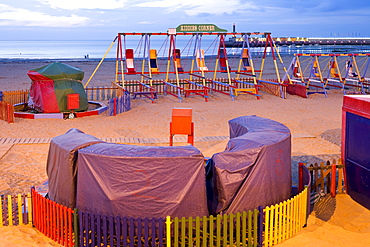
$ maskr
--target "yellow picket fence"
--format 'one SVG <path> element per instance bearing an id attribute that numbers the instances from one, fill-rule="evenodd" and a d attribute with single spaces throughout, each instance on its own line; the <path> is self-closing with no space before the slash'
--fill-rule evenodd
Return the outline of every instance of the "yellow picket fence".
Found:
<path id="1" fill-rule="evenodd" d="M 32 204 L 31 193 L 25 194 L 20 194 L 12 196 L 13 195 L 4 196 L 0 196 L 0 227 L 4 226 L 23 225 L 28 224 L 32 225 Z"/>
<path id="2" fill-rule="evenodd" d="M 306 185 L 306 188 L 300 193 L 292 198 L 278 204 L 273 205 L 265 208 L 263 211 L 265 214 L 265 219 L 264 224 L 265 228 L 264 235 L 264 246 L 272 246 L 292 237 L 292 236 L 298 232 L 306 225 L 307 219 L 307 211 L 308 189 Z"/>
<path id="3" fill-rule="evenodd" d="M 307 224 L 308 200 L 308 186 L 305 186 L 304 190 L 295 196 L 281 203 L 262 208 L 240 213 L 219 215 L 206 217 L 172 218 L 169 215 L 166 219 L 166 247 L 193 246 L 199 247 L 212 246 L 241 246 L 245 247 L 254 246 L 272 246 L 290 238 L 301 230 Z M 263 224 L 259 224 L 260 220 Z"/>

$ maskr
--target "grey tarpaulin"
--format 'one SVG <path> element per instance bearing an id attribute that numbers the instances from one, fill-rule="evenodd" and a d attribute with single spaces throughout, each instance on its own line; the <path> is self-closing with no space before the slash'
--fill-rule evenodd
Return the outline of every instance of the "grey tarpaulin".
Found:
<path id="1" fill-rule="evenodd" d="M 289 198 L 291 194 L 291 137 L 289 129 L 282 124 L 272 120 L 255 116 L 244 116 L 229 121 L 230 139 L 224 152 L 214 154 L 204 170 L 204 156 L 197 148 L 190 146 L 161 147 L 157 146 L 141 146 L 107 143 L 73 128 L 65 134 L 52 139 L 48 155 L 47 172 L 49 179 L 49 196 L 52 200 L 72 208 L 76 206 L 81 210 L 110 215 L 133 217 L 186 217 L 205 216 L 218 213 L 235 213 L 281 202 Z"/>
<path id="2" fill-rule="evenodd" d="M 80 149 L 96 143 L 103 142 L 95 137 L 84 133 L 77 129 L 70 129 L 66 134 L 52 138 L 50 144 L 46 168 L 48 177 L 48 186 L 49 188 L 48 195 L 50 199 L 70 208 L 75 208 L 75 199 L 77 172 L 77 167 L 76 162 L 79 148 Z"/>
<path id="3" fill-rule="evenodd" d="M 208 215 L 205 181 L 204 157 L 200 151 L 192 146 L 163 147 L 157 146 L 142 146 L 108 143 L 99 143 L 79 150 L 78 161 L 77 204 L 79 210 L 95 212 L 108 215 L 116 215 L 134 217 L 164 217 L 168 216 L 177 217 L 204 216 Z"/>
<path id="4" fill-rule="evenodd" d="M 233 213 L 256 209 L 259 206 L 267 206 L 284 201 L 290 197 L 292 184 L 291 179 L 291 137 L 290 130 L 284 125 L 272 120 L 255 116 L 242 116 L 229 121 L 230 133 L 230 139 L 224 152 L 214 154 L 211 159 L 207 164 L 207 189 L 209 210 L 211 214 L 222 213 Z"/>

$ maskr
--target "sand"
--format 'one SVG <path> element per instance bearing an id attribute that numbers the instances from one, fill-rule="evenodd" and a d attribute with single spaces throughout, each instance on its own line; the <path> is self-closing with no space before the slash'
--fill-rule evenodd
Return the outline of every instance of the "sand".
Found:
<path id="1" fill-rule="evenodd" d="M 192 96 L 179 103 L 175 97 L 159 95 L 158 101 L 152 105 L 148 99 L 140 98 L 132 101 L 132 110 L 115 116 L 108 116 L 107 112 L 97 116 L 63 120 L 59 119 L 25 119 L 17 118 L 12 125 L 0 120 L 0 138 L 50 138 L 63 134 L 72 128 L 77 128 L 88 134 L 101 138 L 137 137 L 142 138 L 168 138 L 172 108 L 179 107 L 192 108 L 196 137 L 206 137 L 194 144 L 207 157 L 224 150 L 228 140 L 217 141 L 207 137 L 220 136 L 229 136 L 228 120 L 245 115 L 255 115 L 272 119 L 285 124 L 292 132 L 292 155 L 293 173 L 297 172 L 296 167 L 297 161 L 310 162 L 325 161 L 329 159 L 336 159 L 340 157 L 341 121 L 343 93 L 339 90 L 330 90 L 326 99 L 322 94 L 311 94 L 308 99 L 290 95 L 285 100 L 262 92 L 260 101 L 250 95 L 241 95 L 233 102 L 227 95 L 215 94 L 210 96 L 209 102 L 198 96 Z M 347 195 L 340 195 L 333 199 L 325 199 L 309 217 L 308 226 L 292 238 L 278 245 L 280 246 L 370 246 L 370 212 L 355 202 Z M 23 143 L 21 144 L 0 144 L 0 193 L 5 195 L 30 191 L 30 186 L 40 185 L 47 179 L 45 168 L 49 143 L 35 144 Z M 30 81 L 26 75 L 27 71 L 47 64 L 47 61 L 33 62 L 0 62 L 0 90 L 4 91 L 30 88 Z M 40 234 L 33 228 L 26 226 L 0 228 L 1 246 L 59 246 Z M 105 62 L 90 84 L 94 86 L 109 86 L 114 77 L 114 66 L 112 62 Z M 66 63 L 83 69 L 86 75 L 84 81 L 85 83 L 98 62 L 81 61 Z M 167 146 L 167 142 L 152 144 Z M 186 145 L 178 142 L 174 145 Z"/>

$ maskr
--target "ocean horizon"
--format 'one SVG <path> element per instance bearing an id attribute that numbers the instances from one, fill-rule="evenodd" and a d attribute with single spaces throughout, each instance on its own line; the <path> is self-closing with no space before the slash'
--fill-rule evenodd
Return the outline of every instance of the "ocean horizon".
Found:
<path id="1" fill-rule="evenodd" d="M 104 55 L 111 44 L 113 40 L 35 40 L 13 41 L 0 41 L 0 60 L 32 60 L 53 59 L 80 60 L 100 60 Z M 292 55 L 295 53 L 370 53 L 370 45 L 312 45 L 296 46 L 279 46 L 279 52 L 283 55 Z M 194 43 L 189 38 L 185 39 L 178 38 L 176 42 L 176 48 L 180 48 L 182 58 L 192 57 L 194 53 Z M 158 57 L 167 58 L 168 52 L 169 42 L 165 40 L 160 40 L 152 39 L 150 45 L 151 49 L 156 49 Z M 130 40 L 125 43 L 126 48 L 134 49 L 135 53 L 135 58 L 142 58 L 144 55 L 144 42 L 140 40 L 139 36 L 134 40 Z M 205 50 L 205 56 L 217 55 L 217 50 L 214 38 L 212 39 L 202 39 L 201 48 Z M 105 58 L 111 60 L 116 59 L 116 54 L 117 40 Z M 262 55 L 264 47 L 255 47 L 251 49 L 252 55 Z M 240 48 L 231 48 L 227 48 L 228 54 L 236 56 L 240 54 Z"/>

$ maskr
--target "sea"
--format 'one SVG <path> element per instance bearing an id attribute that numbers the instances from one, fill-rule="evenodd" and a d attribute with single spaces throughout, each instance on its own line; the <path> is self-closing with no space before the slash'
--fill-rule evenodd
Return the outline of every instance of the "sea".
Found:
<path id="1" fill-rule="evenodd" d="M 36 40 L 14 41 L 0 41 L 0 60 L 9 60 L 13 59 L 20 60 L 60 59 L 75 60 L 83 60 L 87 59 L 94 60 L 100 60 L 106 54 L 106 59 L 116 59 L 117 40 L 108 53 L 108 49 L 112 43 L 112 40 Z M 279 52 L 283 55 L 292 55 L 296 53 L 370 53 L 370 45 L 313 45 L 293 46 L 279 46 Z M 176 48 L 181 49 L 181 56 L 189 57 L 193 56 L 195 46 L 193 41 L 184 38 L 176 40 Z M 158 57 L 166 58 L 168 54 L 169 40 L 161 40 L 155 39 L 150 41 L 150 49 L 157 49 Z M 139 39 L 139 37 L 135 40 L 128 40 L 124 43 L 124 47 L 134 49 L 136 55 L 144 57 L 145 41 Z M 216 41 L 211 39 L 206 39 L 201 41 L 201 48 L 205 50 L 205 56 L 217 55 Z M 240 49 L 236 48 L 227 48 L 228 54 L 236 56 L 240 55 Z M 264 49 L 263 47 L 251 48 L 252 55 L 261 55 Z"/>

